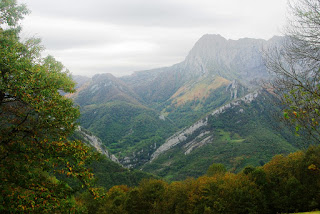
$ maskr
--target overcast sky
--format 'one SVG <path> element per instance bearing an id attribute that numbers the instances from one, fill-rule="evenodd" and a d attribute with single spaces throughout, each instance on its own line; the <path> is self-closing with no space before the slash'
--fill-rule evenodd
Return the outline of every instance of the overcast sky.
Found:
<path id="1" fill-rule="evenodd" d="M 29 37 L 33 36 L 40 37 L 46 49 L 45 54 L 50 54 L 63 63 L 73 74 L 91 76 L 97 73 L 111 73 L 116 76 L 129 75 L 134 71 L 151 69 L 171 65 L 183 61 L 195 42 L 204 34 L 219 34 L 228 39 L 237 39 L 246 37 L 268 39 L 275 35 L 281 35 L 281 30 L 285 22 L 287 0 L 89 0 L 19 0 L 20 3 L 25 3 L 32 13 L 23 20 L 23 37 Z"/>

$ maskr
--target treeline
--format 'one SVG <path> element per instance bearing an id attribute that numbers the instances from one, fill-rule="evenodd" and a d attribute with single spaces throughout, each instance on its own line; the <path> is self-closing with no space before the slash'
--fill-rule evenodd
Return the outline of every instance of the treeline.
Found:
<path id="1" fill-rule="evenodd" d="M 107 158 L 101 157 L 98 161 L 94 161 L 88 166 L 92 169 L 96 179 L 96 186 L 100 186 L 104 188 L 108 189 L 116 185 L 123 184 L 125 184 L 129 186 L 137 186 L 140 182 L 140 181 L 144 179 L 157 178 L 157 177 L 153 175 L 140 170 L 131 169 L 131 170 L 127 169 L 112 161 Z"/>
<path id="2" fill-rule="evenodd" d="M 151 179 L 142 181 L 138 187 L 130 187 L 123 185 L 113 187 L 99 200 L 94 200 L 88 195 L 84 194 L 78 198 L 78 203 L 86 207 L 88 213 L 137 213 L 141 214 L 146 213 L 157 213 L 166 214 L 179 213 L 183 214 L 194 213 L 286 213 L 302 211 L 308 211 L 320 209 L 320 147 L 312 146 L 306 152 L 298 151 L 287 156 L 279 155 L 275 156 L 270 162 L 261 167 L 248 167 L 236 174 L 227 172 L 222 164 L 213 164 L 208 170 L 207 175 L 195 179 L 191 178 L 183 181 L 168 183 L 161 180 Z"/>

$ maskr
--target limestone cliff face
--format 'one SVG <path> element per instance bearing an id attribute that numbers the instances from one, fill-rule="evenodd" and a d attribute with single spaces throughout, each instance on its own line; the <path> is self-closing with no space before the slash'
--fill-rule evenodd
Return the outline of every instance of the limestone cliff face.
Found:
<path id="1" fill-rule="evenodd" d="M 90 81 L 82 85 L 74 100 L 81 106 L 82 115 L 81 120 L 82 126 L 98 135 L 106 146 L 114 151 L 119 160 L 109 153 L 102 145 L 101 141 L 89 134 L 84 134 L 87 140 L 99 151 L 115 161 L 120 163 L 129 168 L 143 167 L 147 163 L 156 159 L 162 154 L 173 148 L 181 148 L 184 154 L 191 156 L 196 153 L 197 149 L 213 142 L 213 130 L 210 130 L 210 123 L 213 116 L 221 115 L 230 108 L 236 108 L 237 112 L 247 111 L 239 105 L 250 103 L 259 96 L 259 80 L 269 76 L 264 65 L 262 50 L 280 43 L 282 38 L 276 37 L 269 40 L 251 39 L 228 40 L 219 35 L 204 35 L 195 45 L 183 61 L 169 67 L 137 72 L 129 76 L 117 78 L 109 74 L 103 74 L 95 75 Z M 173 134 L 177 129 L 181 130 Z M 111 105 L 103 105 L 107 103 Z M 198 121 L 191 125 L 194 121 Z"/>
<path id="2" fill-rule="evenodd" d="M 191 50 L 183 63 L 186 69 L 190 70 L 190 72 L 195 72 L 199 75 L 202 75 L 206 73 L 211 73 L 221 76 L 230 80 L 235 79 L 240 79 L 244 81 L 247 81 L 251 79 L 262 78 L 266 77 L 268 74 L 263 63 L 262 50 L 264 46 L 268 46 L 268 41 L 260 39 L 250 39 L 248 38 L 236 40 L 228 40 L 219 35 L 210 35 L 208 34 L 201 37 Z"/>
<path id="3" fill-rule="evenodd" d="M 120 78 L 125 82 L 138 94 L 147 102 L 164 101 L 168 99 L 183 85 L 204 77 L 208 76 L 220 76 L 231 81 L 235 79 L 241 82 L 247 83 L 251 81 L 267 77 L 268 74 L 263 62 L 263 50 L 264 50 L 281 43 L 282 37 L 275 37 L 267 41 L 267 40 L 246 38 L 237 40 L 228 40 L 219 35 L 207 34 L 200 38 L 196 43 L 187 56 L 184 61 L 169 67 L 156 69 L 148 71 L 138 72 L 130 76 Z"/>
<path id="4" fill-rule="evenodd" d="M 211 141 L 212 139 L 210 136 L 211 132 L 206 130 L 208 123 L 208 119 L 209 115 L 213 115 L 223 113 L 227 109 L 246 101 L 251 98 L 248 97 L 254 97 L 258 95 L 255 93 L 248 93 L 246 88 L 236 80 L 232 80 L 226 87 L 223 93 L 230 94 L 230 99 L 227 99 L 227 103 L 217 108 L 212 112 L 208 112 L 208 116 L 203 119 L 199 120 L 191 126 L 185 128 L 169 137 L 163 144 L 159 144 L 149 145 L 147 156 L 144 150 L 134 152 L 129 156 L 124 157 L 118 160 L 126 167 L 130 168 L 134 168 L 138 165 L 143 165 L 157 158 L 159 155 L 180 144 L 186 144 L 183 146 L 186 155 L 190 153 L 194 150 L 203 146 Z M 185 92 L 180 92 L 183 94 L 188 95 L 188 87 Z M 139 158 L 144 152 L 146 158 Z M 164 115 L 158 117 L 162 120 L 165 119 Z M 190 136 L 194 135 L 195 137 L 190 140 Z M 243 96 L 239 98 L 238 96 Z"/>
<path id="5" fill-rule="evenodd" d="M 207 119 L 205 119 L 197 122 L 191 126 L 175 134 L 166 140 L 166 142 L 159 147 L 151 156 L 151 161 L 158 157 L 160 154 L 179 144 L 187 139 L 187 136 L 193 134 L 195 131 L 204 126 L 207 125 Z"/>
<path id="6" fill-rule="evenodd" d="M 141 166 L 148 162 L 152 153 L 152 151 L 155 151 L 157 147 L 157 144 L 155 143 L 148 146 L 148 147 L 132 153 L 130 156 L 122 157 L 124 158 L 119 158 L 120 163 L 125 167 L 130 169 L 131 168 L 136 168 L 137 166 Z M 147 159 L 146 157 L 147 155 Z"/>
<path id="7" fill-rule="evenodd" d="M 119 160 L 104 147 L 106 146 L 103 146 L 102 142 L 100 139 L 89 132 L 85 130 L 80 126 L 79 126 L 77 131 L 80 133 L 84 141 L 91 146 L 92 146 L 100 153 L 104 155 L 111 160 L 119 164 L 120 164 Z"/>
<path id="8" fill-rule="evenodd" d="M 176 133 L 167 139 L 164 144 L 161 145 L 151 156 L 151 161 L 157 158 L 161 154 L 178 145 L 183 145 L 183 149 L 185 150 L 184 154 L 187 155 L 193 150 L 211 142 L 212 138 L 211 137 L 213 130 L 211 129 L 207 129 L 208 122 L 209 116 L 216 116 L 223 113 L 228 109 L 233 108 L 242 104 L 243 103 L 249 104 L 258 97 L 261 92 L 257 90 L 237 99 L 235 99 L 229 103 L 218 108 L 212 112 L 204 118 L 198 121 L 189 127 L 186 128 L 181 131 Z M 243 111 L 243 108 L 238 111 Z"/>

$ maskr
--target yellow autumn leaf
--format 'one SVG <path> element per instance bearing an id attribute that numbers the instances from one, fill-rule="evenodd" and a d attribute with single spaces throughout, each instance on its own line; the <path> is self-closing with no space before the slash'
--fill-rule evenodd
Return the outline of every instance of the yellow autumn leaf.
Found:
<path id="1" fill-rule="evenodd" d="M 314 170 L 313 171 L 317 170 L 317 169 L 316 165 L 312 164 L 308 166 L 309 171 L 310 170 Z"/>

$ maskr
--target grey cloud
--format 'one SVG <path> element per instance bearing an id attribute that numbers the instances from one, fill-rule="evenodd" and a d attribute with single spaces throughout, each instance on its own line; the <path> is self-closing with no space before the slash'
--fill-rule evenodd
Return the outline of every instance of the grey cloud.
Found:
<path id="1" fill-rule="evenodd" d="M 42 38 L 43 44 L 46 48 L 51 49 L 67 49 L 79 47 L 91 47 L 89 46 L 98 47 L 107 44 L 112 44 L 121 41 L 125 39 L 123 36 L 119 35 L 119 32 L 109 28 L 109 27 L 102 24 L 98 24 L 94 23 L 77 21 L 72 21 L 60 19 L 48 18 L 43 18 L 31 15 L 31 16 L 26 18 L 26 19 L 23 23 L 23 28 L 22 37 L 38 37 Z"/>
<path id="2" fill-rule="evenodd" d="M 146 26 L 164 26 L 168 27 L 201 26 L 214 24 L 219 25 L 226 22 L 235 24 L 240 21 L 241 17 L 224 15 L 215 12 L 214 4 L 211 5 L 211 11 L 207 8 L 201 7 L 200 3 L 193 2 L 192 4 L 188 4 L 188 1 L 181 1 L 163 0 L 159 1 L 143 0 L 109 0 L 105 1 L 101 0 L 81 1 L 77 0 L 57 0 L 53 1 L 49 0 L 30 0 L 25 3 L 38 15 L 65 18 L 81 19 L 86 21 L 103 22 L 125 25 Z"/>
<path id="3" fill-rule="evenodd" d="M 86 74 L 91 75 L 95 73 L 110 72 L 117 76 L 128 74 L 138 70 L 142 70 L 171 65 L 182 61 L 186 56 L 193 45 L 202 35 L 207 33 L 220 34 L 225 37 L 235 39 L 243 37 L 268 38 L 275 34 L 275 25 L 279 23 L 280 15 L 283 11 L 283 3 L 287 0 L 223 0 L 95 0 L 17 0 L 27 4 L 32 11 L 31 15 L 26 18 L 23 24 L 25 37 L 40 36 L 49 54 L 53 55 L 75 74 Z"/>
<path id="4" fill-rule="evenodd" d="M 42 43 L 46 49 L 57 50 L 71 49 L 79 47 L 90 47 L 94 46 L 99 47 L 99 46 L 102 42 L 98 40 L 92 40 L 84 38 L 76 38 L 76 39 L 61 37 L 49 38 L 51 37 L 42 37 Z"/>

